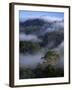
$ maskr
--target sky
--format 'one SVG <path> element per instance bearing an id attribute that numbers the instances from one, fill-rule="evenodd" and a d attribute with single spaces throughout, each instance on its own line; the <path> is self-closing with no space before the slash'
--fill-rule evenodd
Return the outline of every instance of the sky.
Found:
<path id="1" fill-rule="evenodd" d="M 64 13 L 62 12 L 46 12 L 42 11 L 44 12 L 40 11 L 30 11 L 20 10 L 19 13 L 19 19 L 20 21 L 24 21 L 28 19 L 37 18 L 41 18 L 55 20 L 59 20 L 64 19 Z"/>

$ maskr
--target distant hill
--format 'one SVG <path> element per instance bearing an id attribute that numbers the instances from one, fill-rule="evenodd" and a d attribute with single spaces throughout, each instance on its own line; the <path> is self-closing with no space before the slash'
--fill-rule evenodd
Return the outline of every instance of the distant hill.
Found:
<path id="1" fill-rule="evenodd" d="M 53 21 L 55 22 L 46 21 L 43 19 L 30 19 L 23 22 L 20 22 L 19 24 L 20 28 L 19 26 L 20 30 L 20 32 L 22 32 L 26 34 L 30 34 L 39 35 L 49 32 L 55 31 L 59 31 L 63 32 L 64 28 L 62 24 L 63 24 L 63 21 Z"/>
<path id="2" fill-rule="evenodd" d="M 20 30 L 20 35 L 21 33 L 25 35 L 22 35 L 21 39 L 22 40 L 23 40 L 22 43 L 24 42 L 25 45 L 25 43 L 28 44 L 26 43 L 27 41 L 29 45 L 29 42 L 32 47 L 33 45 L 33 43 L 37 43 L 36 45 L 40 45 L 38 47 L 51 49 L 55 48 L 61 44 L 63 42 L 64 38 L 64 21 L 63 20 L 61 21 L 55 21 L 51 22 L 43 19 L 39 19 L 35 18 L 37 19 L 30 19 L 23 22 L 18 23 L 20 24 L 20 28 L 19 26 Z M 24 41 L 22 38 L 23 36 L 24 38 Z M 23 47 L 23 44 L 20 46 Z M 30 43 L 31 41 L 32 43 Z"/>
<path id="3" fill-rule="evenodd" d="M 41 26 L 45 23 L 44 20 L 40 19 L 29 19 L 24 22 L 20 22 L 20 25 L 23 25 L 25 28 L 25 26 L 29 26 L 33 25 L 34 27 L 34 25 Z"/>
<path id="4" fill-rule="evenodd" d="M 39 38 L 43 40 L 41 43 L 41 46 L 49 48 L 54 48 L 58 46 L 64 39 L 64 34 L 60 32 L 56 31 L 58 32 L 54 31 L 53 32 L 49 32 L 47 33 L 43 36 L 39 36 Z"/>

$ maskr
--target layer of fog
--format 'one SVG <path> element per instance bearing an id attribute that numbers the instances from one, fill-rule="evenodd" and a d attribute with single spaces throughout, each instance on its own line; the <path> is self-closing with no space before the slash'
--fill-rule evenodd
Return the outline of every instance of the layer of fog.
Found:
<path id="1" fill-rule="evenodd" d="M 25 54 L 20 54 L 19 58 L 20 60 L 19 64 L 20 62 L 19 66 L 20 64 L 20 67 L 35 68 L 38 64 L 42 64 L 44 60 L 45 59 L 41 59 L 42 56 L 43 58 L 44 54 L 43 52 L 39 52 L 32 55 L 30 54 L 26 54 L 24 55 Z M 64 68 L 64 52 L 63 51 L 64 45 L 63 41 L 56 49 L 55 47 L 55 51 L 57 51 L 59 53 L 60 57 L 56 65 L 56 67 L 63 68 Z"/>
<path id="2" fill-rule="evenodd" d="M 19 38 L 20 41 L 27 41 L 40 42 L 41 40 L 35 35 L 30 35 L 32 34 L 28 35 L 24 34 L 25 33 L 20 33 Z"/>

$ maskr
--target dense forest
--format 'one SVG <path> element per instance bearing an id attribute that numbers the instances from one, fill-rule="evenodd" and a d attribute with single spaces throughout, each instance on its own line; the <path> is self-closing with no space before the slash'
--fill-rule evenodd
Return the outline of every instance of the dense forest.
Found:
<path id="1" fill-rule="evenodd" d="M 55 77 L 63 77 L 64 75 L 64 64 L 63 66 L 64 60 L 64 54 L 63 50 L 64 44 L 63 45 L 64 39 L 64 28 L 63 23 L 64 23 L 63 19 L 62 21 L 53 21 L 53 22 L 42 20 L 44 19 L 29 19 L 27 20 L 19 23 L 20 34 L 19 39 L 20 39 L 19 44 L 19 51 L 21 56 L 22 54 L 23 58 L 20 56 L 21 57 L 19 63 L 20 63 L 20 67 L 19 69 L 20 73 L 19 78 L 21 79 L 34 78 L 38 78 Z M 36 61 L 34 63 L 33 56 Z M 36 57 L 37 53 L 39 58 Z M 32 64 L 29 63 L 33 62 L 32 63 Z"/>

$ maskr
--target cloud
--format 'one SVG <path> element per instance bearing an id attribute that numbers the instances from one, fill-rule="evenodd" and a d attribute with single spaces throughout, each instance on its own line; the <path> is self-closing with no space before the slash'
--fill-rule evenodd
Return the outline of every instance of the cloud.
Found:
<path id="1" fill-rule="evenodd" d="M 40 18 L 45 20 L 48 21 L 52 22 L 57 21 L 62 21 L 64 19 L 62 18 L 61 18 L 53 16 L 40 16 Z"/>
<path id="2" fill-rule="evenodd" d="M 36 42 L 40 42 L 41 40 L 36 37 L 38 36 L 32 35 L 28 35 L 21 33 L 20 32 L 19 40 L 22 41 L 31 41 Z"/>

